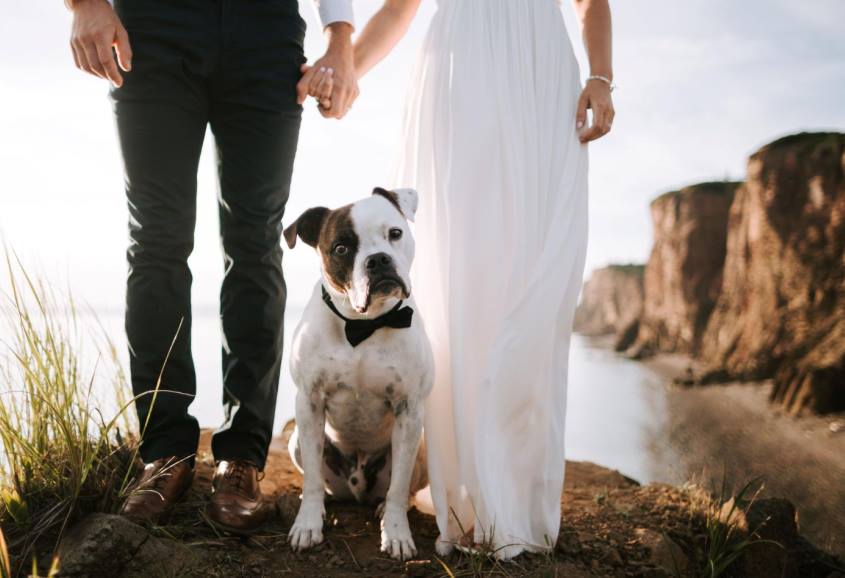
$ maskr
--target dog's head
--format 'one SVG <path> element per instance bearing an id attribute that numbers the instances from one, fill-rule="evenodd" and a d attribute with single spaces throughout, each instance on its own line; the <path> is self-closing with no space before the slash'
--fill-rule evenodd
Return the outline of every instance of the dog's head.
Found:
<path id="1" fill-rule="evenodd" d="M 322 274 L 328 290 L 347 296 L 353 308 L 362 315 L 382 309 L 383 302 L 393 297 L 401 299 L 410 297 L 411 287 L 409 274 L 415 247 L 408 223 L 413 220 L 418 200 L 417 192 L 412 189 L 398 189 L 391 191 L 376 187 L 370 197 L 334 210 L 323 207 L 310 208 L 283 232 L 289 248 L 295 247 L 297 238 L 317 249 L 322 261 Z"/>

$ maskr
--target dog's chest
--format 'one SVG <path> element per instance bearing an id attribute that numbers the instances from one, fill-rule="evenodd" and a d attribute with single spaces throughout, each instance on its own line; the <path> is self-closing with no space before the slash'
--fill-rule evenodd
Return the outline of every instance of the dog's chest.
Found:
<path id="1" fill-rule="evenodd" d="M 323 374 L 320 380 L 320 393 L 324 400 L 328 423 L 343 441 L 356 446 L 368 446 L 381 447 L 388 442 L 393 420 L 407 405 L 408 387 L 413 385 L 414 369 L 411 364 L 403 363 L 407 356 L 403 357 L 397 344 L 374 342 L 366 345 L 362 344 L 350 352 L 336 352 L 326 356 L 322 365 Z"/>

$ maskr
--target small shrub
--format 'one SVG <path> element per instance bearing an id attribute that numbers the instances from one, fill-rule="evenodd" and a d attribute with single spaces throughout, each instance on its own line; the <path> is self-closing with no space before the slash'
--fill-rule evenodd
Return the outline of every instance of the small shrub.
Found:
<path id="1" fill-rule="evenodd" d="M 123 493 L 136 446 L 134 419 L 127 410 L 131 404 L 126 395 L 127 385 L 113 346 L 98 323 L 94 331 L 82 324 L 76 305 L 69 293 L 60 301 L 50 286 L 29 276 L 18 259 L 6 250 L 5 267 L 9 281 L 0 290 L 0 309 L 7 324 L 8 341 L 0 342 L 0 526 L 5 534 L 13 567 L 17 567 L 35 554 L 35 547 L 55 547 L 70 522 L 80 515 L 93 511 L 114 511 Z M 104 407 L 112 416 L 103 416 Z"/>
<path id="2" fill-rule="evenodd" d="M 733 496 L 728 498 L 726 479 L 724 475 L 719 496 L 711 499 L 705 508 L 705 564 L 700 573 L 703 578 L 717 578 L 724 575 L 734 563 L 747 553 L 748 549 L 757 544 L 767 543 L 777 544 L 769 540 L 760 539 L 756 534 L 758 528 L 743 528 L 740 520 L 749 510 L 764 487 L 759 479 L 750 480 Z"/>

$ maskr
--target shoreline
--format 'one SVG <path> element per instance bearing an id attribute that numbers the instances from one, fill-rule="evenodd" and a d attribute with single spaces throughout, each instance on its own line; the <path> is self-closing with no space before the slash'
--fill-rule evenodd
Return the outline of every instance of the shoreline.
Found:
<path id="1" fill-rule="evenodd" d="M 754 479 L 761 479 L 765 485 L 760 497 L 781 497 L 790 500 L 798 511 L 800 529 L 815 545 L 842 558 L 845 554 L 845 431 L 832 431 L 845 424 L 845 412 L 825 415 L 791 416 L 778 406 L 769 402 L 773 382 L 732 382 L 699 386 L 672 385 L 673 380 L 686 374 L 688 366 L 697 369 L 694 360 L 683 354 L 660 353 L 640 361 L 666 381 L 668 427 L 664 434 L 665 442 L 676 450 L 684 477 L 718 495 L 723 479 L 732 490 Z"/>

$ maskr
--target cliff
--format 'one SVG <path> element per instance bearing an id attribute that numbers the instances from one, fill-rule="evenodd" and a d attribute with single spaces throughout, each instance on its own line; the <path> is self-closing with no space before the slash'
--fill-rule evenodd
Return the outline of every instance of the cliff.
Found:
<path id="1" fill-rule="evenodd" d="M 703 382 L 774 379 L 772 399 L 793 414 L 805 411 L 824 413 L 845 409 L 845 133 L 799 133 L 771 142 L 749 157 L 746 183 L 703 183 L 661 195 L 650 204 L 655 240 L 644 274 L 642 314 L 627 325 L 637 327 L 636 338 L 628 353 L 635 358 L 659 351 L 691 353 L 705 369 L 699 380 Z M 610 311 L 617 320 L 641 307 L 620 311 L 617 295 L 626 293 L 628 281 L 607 275 L 597 290 L 585 286 L 584 299 L 590 310 L 581 316 L 595 322 L 588 327 L 612 326 Z"/>
<path id="2" fill-rule="evenodd" d="M 629 264 L 627 265 L 611 265 L 595 270 L 583 287 L 581 299 L 575 313 L 574 330 L 579 333 L 592 336 L 607 335 L 616 335 L 616 349 L 624 349 L 628 347 L 638 331 L 644 296 L 643 281 L 644 265 Z"/>
<path id="3" fill-rule="evenodd" d="M 202 432 L 193 487 L 166 526 L 149 531 L 122 517 L 106 514 L 93 514 L 71 529 L 59 547 L 60 577 L 104 576 L 143 577 L 154 575 L 228 576 L 423 577 L 493 575 L 503 567 L 484 544 L 476 555 L 455 554 L 441 558 L 432 549 L 438 533 L 434 518 L 411 508 L 409 519 L 419 554 L 405 563 L 392 560 L 379 551 L 380 527 L 373 507 L 328 500 L 324 544 L 303 553 L 293 552 L 284 538 L 299 508 L 302 479 L 291 461 L 286 448 L 293 425 L 289 421 L 281 437 L 274 438 L 261 484 L 266 495 L 275 497 L 279 515 L 262 531 L 246 539 L 213 530 L 200 513 L 210 490 L 214 462 L 209 449 L 210 431 Z M 733 546 L 746 539 L 756 543 L 739 550 L 737 559 L 726 569 L 732 577 L 832 578 L 839 561 L 814 547 L 800 535 L 794 508 L 786 500 L 762 499 L 730 511 L 693 484 L 677 487 L 664 484 L 641 485 L 619 473 L 590 463 L 569 461 L 566 467 L 566 481 L 561 500 L 562 529 L 556 545 L 548 554 L 522 556 L 507 566 L 509 577 L 566 576 L 571 578 L 697 576 L 709 573 L 710 563 L 722 564 Z M 733 537 L 730 543 L 719 542 L 721 536 Z M 760 542 L 758 536 L 779 544 Z"/>
<path id="4" fill-rule="evenodd" d="M 651 203 L 654 243 L 645 271 L 644 283 L 645 299 L 637 337 L 631 351 L 634 356 L 640 356 L 654 350 L 696 353 L 700 350 L 702 336 L 719 293 L 725 256 L 727 229 L 727 216 L 739 183 L 731 182 L 709 182 L 695 185 L 661 195 Z"/>
<path id="5" fill-rule="evenodd" d="M 709 378 L 759 379 L 773 377 L 775 384 L 772 398 L 794 413 L 806 409 L 821 413 L 845 408 L 845 176 L 845 133 L 803 133 L 782 138 L 758 150 L 749 160 L 747 182 L 737 193 L 729 214 L 726 257 L 720 294 L 703 339 L 702 357 L 712 369 Z"/>

